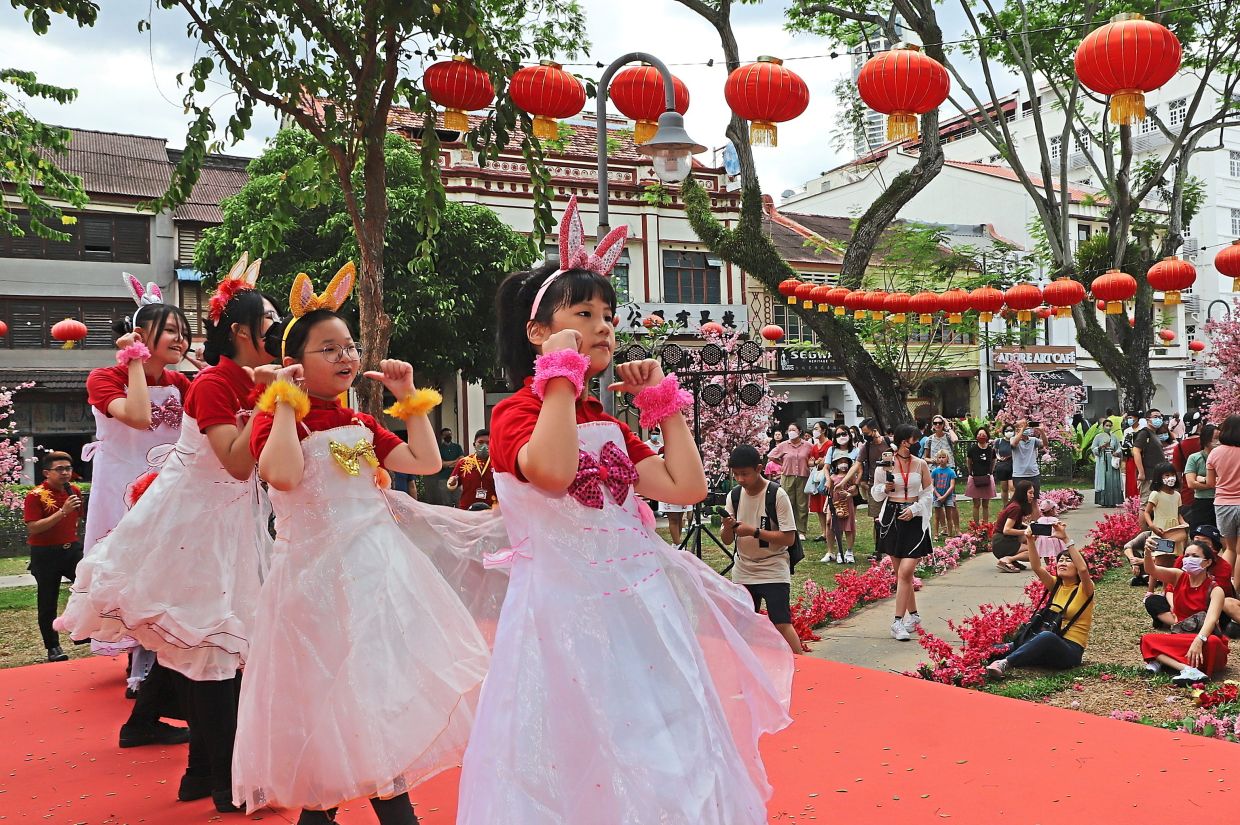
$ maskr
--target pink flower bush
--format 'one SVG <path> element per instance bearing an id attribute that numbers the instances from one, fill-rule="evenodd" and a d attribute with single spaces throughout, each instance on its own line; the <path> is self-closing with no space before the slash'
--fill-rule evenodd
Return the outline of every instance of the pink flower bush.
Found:
<path id="1" fill-rule="evenodd" d="M 1044 491 L 1039 498 L 1039 503 L 1047 501 L 1054 502 L 1059 513 L 1077 509 L 1083 504 L 1083 496 L 1078 490 L 1067 488 Z"/>
<path id="2" fill-rule="evenodd" d="M 1017 361 L 1007 365 L 1008 375 L 1002 379 L 1005 389 L 1003 408 L 994 419 L 999 426 L 1014 426 L 1022 420 L 1039 420 L 1051 441 L 1075 444 L 1075 437 L 1068 423 L 1082 400 L 1083 387 L 1058 387 L 1052 386 L 1030 371 L 1021 362 Z"/>
<path id="3" fill-rule="evenodd" d="M 855 608 L 863 604 L 887 598 L 894 594 L 896 579 L 890 559 L 885 556 L 880 562 L 861 572 L 849 569 L 836 574 L 836 587 L 829 591 L 812 581 L 806 581 L 802 592 L 792 606 L 792 623 L 802 641 L 815 641 L 820 639 L 813 629 L 827 621 L 837 621 L 847 617 Z"/>

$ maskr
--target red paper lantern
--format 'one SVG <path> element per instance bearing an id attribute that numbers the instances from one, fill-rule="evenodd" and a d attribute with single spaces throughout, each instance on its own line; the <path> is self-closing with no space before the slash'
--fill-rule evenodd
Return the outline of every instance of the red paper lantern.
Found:
<path id="1" fill-rule="evenodd" d="M 1019 322 L 1029 322 L 1032 318 L 1032 311 L 1042 303 L 1042 290 L 1034 284 L 1026 283 L 1019 283 L 1008 289 L 1005 293 L 1005 303 L 1017 312 L 1017 318 Z"/>
<path id="2" fill-rule="evenodd" d="M 785 333 L 782 327 L 772 324 L 763 326 L 760 332 L 761 336 L 771 345 L 773 345 L 785 337 Z"/>
<path id="3" fill-rule="evenodd" d="M 817 311 L 821 313 L 825 313 L 829 311 L 831 307 L 827 299 L 833 288 L 828 285 L 817 285 L 814 289 L 811 295 L 813 301 L 817 306 Z"/>
<path id="4" fill-rule="evenodd" d="M 963 318 L 963 313 L 970 309 L 970 293 L 960 288 L 952 288 L 943 293 L 940 297 L 942 308 L 948 315 L 948 323 L 960 323 Z"/>
<path id="5" fill-rule="evenodd" d="M 1137 289 L 1136 280 L 1131 276 L 1119 270 L 1113 269 L 1108 271 L 1094 281 L 1091 287 L 1094 297 L 1106 302 L 1106 314 L 1121 314 L 1123 310 L 1123 302 L 1131 299 L 1135 296 Z"/>
<path id="6" fill-rule="evenodd" d="M 1193 340 L 1188 343 L 1188 349 L 1193 353 L 1198 353 L 1202 352 L 1206 349 L 1206 345 L 1203 341 L 1197 340 Z"/>
<path id="7" fill-rule="evenodd" d="M 1086 298 L 1086 291 L 1083 285 L 1068 277 L 1062 277 L 1053 281 L 1044 288 L 1043 297 L 1048 304 L 1055 308 L 1055 316 L 1061 318 L 1071 316 L 1071 307 L 1081 303 Z"/>
<path id="8" fill-rule="evenodd" d="M 86 325 L 75 319 L 67 318 L 54 325 L 51 329 L 51 335 L 56 340 L 63 342 L 62 349 L 72 349 L 77 342 L 82 340 L 87 336 L 88 332 Z"/>
<path id="9" fill-rule="evenodd" d="M 876 290 L 868 293 L 866 298 L 865 307 L 869 312 L 871 320 L 881 320 L 884 316 L 886 309 L 886 302 L 889 294 L 884 290 Z"/>
<path id="10" fill-rule="evenodd" d="M 1163 329 L 1158 332 L 1159 338 L 1166 343 L 1170 343 L 1174 341 L 1176 337 L 1176 333 L 1170 329 Z"/>
<path id="11" fill-rule="evenodd" d="M 911 311 L 911 295 L 906 292 L 896 292 L 888 295 L 885 302 L 885 311 L 892 316 L 892 320 L 896 323 L 904 323 L 907 319 L 907 313 Z"/>
<path id="12" fill-rule="evenodd" d="M 781 295 L 786 297 L 788 305 L 795 305 L 797 301 L 796 294 L 797 288 L 801 285 L 800 281 L 794 278 L 790 278 L 781 282 L 778 286 L 778 290 Z"/>
<path id="13" fill-rule="evenodd" d="M 1196 267 L 1190 262 L 1171 256 L 1163 259 L 1152 266 L 1147 273 L 1147 280 L 1154 289 L 1164 292 L 1164 303 L 1168 306 L 1181 304 L 1180 291 L 1191 287 L 1196 280 Z"/>
<path id="14" fill-rule="evenodd" d="M 847 288 L 843 287 L 836 287 L 828 290 L 826 303 L 834 308 L 834 314 L 837 316 L 843 316 L 846 312 L 844 301 L 851 291 Z"/>
<path id="15" fill-rule="evenodd" d="M 929 291 L 922 291 L 912 296 L 910 300 L 909 311 L 918 314 L 920 323 L 929 324 L 933 322 L 933 314 L 942 308 L 940 298 L 937 294 Z"/>
<path id="16" fill-rule="evenodd" d="M 801 302 L 803 308 L 808 309 L 812 308 L 814 303 L 813 293 L 816 288 L 816 284 L 801 282 L 798 286 L 795 292 L 795 297 L 797 301 Z"/>
<path id="17" fill-rule="evenodd" d="M 657 120 L 667 110 L 662 76 L 652 65 L 628 66 L 615 75 L 611 82 L 608 93 L 618 110 L 628 118 L 635 121 L 634 140 L 638 145 L 649 141 L 657 131 Z M 689 107 L 690 99 L 687 87 L 680 79 L 672 76 L 675 111 L 683 115 Z"/>
<path id="18" fill-rule="evenodd" d="M 1240 240 L 1236 240 L 1218 252 L 1214 260 L 1214 266 L 1220 274 L 1233 279 L 1232 292 L 1240 292 Z"/>
<path id="19" fill-rule="evenodd" d="M 970 308 L 979 312 L 979 320 L 983 323 L 991 322 L 993 315 L 1002 311 L 1004 304 L 1004 293 L 999 289 L 989 286 L 985 286 L 974 289 L 969 295 Z"/>
<path id="20" fill-rule="evenodd" d="M 777 146 L 778 136 L 776 124 L 794 119 L 804 112 L 809 102 L 809 88 L 798 75 L 783 67 L 783 61 L 775 57 L 763 56 L 754 63 L 741 66 L 731 72 L 725 85 L 725 99 L 733 112 L 750 123 L 750 139 L 754 146 Z"/>
<path id="21" fill-rule="evenodd" d="M 7 323 L 1 320 L 0 321 L 0 337 L 7 335 L 8 329 Z"/>
<path id="22" fill-rule="evenodd" d="M 490 105 L 495 99 L 494 89 L 487 72 L 476 66 L 466 56 L 456 55 L 451 60 L 435 63 L 426 70 L 423 76 L 423 86 L 432 101 L 444 107 L 443 127 L 457 131 L 468 131 L 468 112 L 483 109 Z"/>
<path id="23" fill-rule="evenodd" d="M 558 120 L 572 117 L 580 113 L 585 104 L 586 96 L 585 88 L 577 78 L 562 69 L 560 64 L 550 60 L 542 60 L 539 66 L 523 67 L 513 74 L 509 84 L 509 94 L 514 104 L 520 109 L 534 116 L 533 135 L 540 139 L 554 139 L 558 137 Z"/>
<path id="24" fill-rule="evenodd" d="M 856 80 L 859 96 L 871 109 L 887 115 L 887 141 L 917 137 L 918 131 L 918 117 L 936 108 L 946 100 L 950 90 L 950 80 L 947 70 L 939 63 L 921 52 L 919 45 L 901 45 L 878 54 L 868 60 L 859 73 Z"/>
<path id="25" fill-rule="evenodd" d="M 852 312 L 855 320 L 860 320 L 865 317 L 868 294 L 867 290 L 854 290 L 849 293 L 844 302 L 844 306 L 847 312 Z"/>
<path id="26" fill-rule="evenodd" d="M 721 324 L 712 321 L 701 325 L 700 330 L 703 335 L 722 336 L 725 332 L 724 328 Z"/>
<path id="27" fill-rule="evenodd" d="M 1105 312 L 1106 308 L 1106 302 L 1101 300 L 1097 300 L 1095 305 L 1097 310 L 1101 312 Z"/>
<path id="28" fill-rule="evenodd" d="M 1138 14 L 1119 14 L 1084 38 L 1078 46 L 1075 55 L 1075 71 L 1082 84 L 1097 93 L 1111 96 L 1111 122 L 1120 125 L 1130 125 L 1146 117 L 1144 94 L 1160 87 L 1174 77 L 1179 68 L 1182 55 L 1181 43 L 1169 29 Z"/>
<path id="29" fill-rule="evenodd" d="M 1040 320 L 1047 320 L 1055 315 L 1055 309 L 1047 306 L 1042 306 L 1037 308 L 1036 313 L 1035 313 Z"/>

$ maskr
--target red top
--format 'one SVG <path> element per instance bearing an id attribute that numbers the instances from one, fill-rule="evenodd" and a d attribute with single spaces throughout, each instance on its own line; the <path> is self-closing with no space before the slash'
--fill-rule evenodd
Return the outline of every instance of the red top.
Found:
<path id="1" fill-rule="evenodd" d="M 1019 503 L 1011 500 L 1008 505 L 1001 510 L 997 519 L 994 525 L 994 530 L 995 534 L 1002 534 L 1005 523 L 1009 518 L 1014 519 L 1014 529 L 1024 530 L 1026 526 L 1024 519 L 1034 517 L 1033 515 L 1027 516 L 1023 514 Z"/>
<path id="2" fill-rule="evenodd" d="M 524 386 L 513 395 L 499 403 L 493 411 L 491 421 L 491 454 L 495 471 L 514 474 L 524 482 L 524 477 L 517 468 L 517 457 L 520 450 L 530 440 L 543 402 L 531 390 L 532 378 L 526 378 Z M 600 421 L 612 421 L 620 427 L 628 456 L 634 465 L 655 455 L 625 424 L 605 413 L 599 400 L 588 394 L 576 402 L 576 420 L 578 424 Z"/>
<path id="3" fill-rule="evenodd" d="M 1209 595 L 1214 587 L 1218 586 L 1214 578 L 1209 575 L 1198 588 L 1191 586 L 1189 574 L 1182 574 L 1173 586 L 1173 611 L 1176 617 L 1180 621 L 1199 612 L 1207 610 L 1209 603 Z"/>
<path id="4" fill-rule="evenodd" d="M 1186 438 L 1177 443 L 1172 453 L 1171 461 L 1178 473 L 1183 474 L 1189 457 L 1201 450 L 1200 436 L 1194 435 Z M 1195 491 L 1184 482 L 1181 486 L 1181 506 L 1192 506 L 1195 501 Z"/>
<path id="5" fill-rule="evenodd" d="M 1213 563 L 1209 569 L 1217 585 L 1223 589 L 1226 596 L 1235 597 L 1235 591 L 1232 577 L 1233 569 L 1231 564 L 1220 555 L 1216 557 Z M 1178 569 L 1182 569 L 1182 557 L 1178 557 L 1172 565 Z"/>
<path id="6" fill-rule="evenodd" d="M 94 369 L 89 373 L 86 384 L 88 395 L 88 403 L 104 414 L 110 416 L 107 409 L 111 402 L 117 399 L 124 399 L 127 395 L 129 369 L 127 365 L 117 365 Z M 182 373 L 174 370 L 164 369 L 158 380 L 149 384 L 151 386 L 174 386 L 178 388 L 183 404 L 191 384 L 190 380 Z"/>
<path id="7" fill-rule="evenodd" d="M 493 461 L 491 456 L 485 461 L 480 461 L 475 454 L 458 459 L 451 475 L 460 480 L 458 508 L 467 509 L 475 503 L 484 502 L 490 507 L 494 506 L 497 500 L 495 490 Z"/>
<path id="8" fill-rule="evenodd" d="M 65 490 L 58 492 L 42 485 L 38 485 L 27 494 L 24 501 L 23 516 L 24 522 L 29 523 L 44 519 L 56 512 L 72 494 L 81 496 L 81 492 L 76 486 L 68 485 Z M 82 512 L 80 508 L 68 513 L 50 529 L 36 535 L 28 536 L 28 544 L 35 547 L 57 546 L 77 542 L 78 523 Z M 49 492 L 55 502 L 55 507 L 49 509 L 38 493 L 43 490 Z"/>
<path id="9" fill-rule="evenodd" d="M 253 408 L 255 386 L 254 382 L 242 367 L 228 357 L 221 357 L 219 364 L 205 368 L 192 383 L 183 403 L 185 414 L 196 421 L 200 431 L 205 433 L 209 427 L 223 424 L 236 425 L 238 413 Z"/>
<path id="10" fill-rule="evenodd" d="M 311 398 L 311 408 L 305 419 L 297 425 L 299 440 L 303 440 L 311 433 L 356 424 L 364 426 L 373 433 L 376 456 L 381 463 L 394 448 L 404 443 L 402 439 L 381 425 L 372 416 L 344 407 L 338 398 L 328 399 Z M 251 452 L 257 460 L 266 443 L 273 424 L 273 413 L 260 412 L 255 414 L 251 438 Z"/>

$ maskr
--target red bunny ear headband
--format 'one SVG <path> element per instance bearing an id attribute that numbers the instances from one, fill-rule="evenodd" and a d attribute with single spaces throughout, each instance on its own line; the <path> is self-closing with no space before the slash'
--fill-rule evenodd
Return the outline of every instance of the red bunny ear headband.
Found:
<path id="1" fill-rule="evenodd" d="M 233 266 L 225 277 L 221 280 L 209 301 L 209 317 L 213 323 L 218 324 L 227 305 L 237 292 L 250 289 L 254 289 L 261 264 L 261 259 L 255 259 L 253 263 L 248 263 L 248 253 L 244 253 L 241 257 Z"/>
<path id="2" fill-rule="evenodd" d="M 577 198 L 572 196 L 559 226 L 559 257 L 560 267 L 545 280 L 535 296 L 530 313 L 530 320 L 534 320 L 542 300 L 551 283 L 565 272 L 576 269 L 589 271 L 604 277 L 610 277 L 610 273 L 623 251 L 629 230 L 627 226 L 618 227 L 607 234 L 593 251 L 587 249 L 584 238 L 584 228 L 580 217 Z"/>

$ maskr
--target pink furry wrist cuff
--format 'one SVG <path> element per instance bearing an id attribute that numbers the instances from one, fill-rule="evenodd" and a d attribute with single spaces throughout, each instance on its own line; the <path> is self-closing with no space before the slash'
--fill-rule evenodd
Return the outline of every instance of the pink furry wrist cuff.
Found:
<path id="1" fill-rule="evenodd" d="M 670 416 L 680 413 L 693 403 L 693 396 L 689 391 L 682 389 L 676 374 L 669 374 L 657 385 L 644 388 L 635 397 L 633 403 L 640 411 L 640 425 L 647 429 L 654 427 Z"/>
<path id="2" fill-rule="evenodd" d="M 148 348 L 142 342 L 134 342 L 119 350 L 115 355 L 117 363 L 123 366 L 128 364 L 134 360 L 140 360 L 144 362 L 149 359 L 151 354 Z"/>
<path id="3" fill-rule="evenodd" d="M 546 385 L 555 378 L 567 378 L 573 383 L 577 396 L 581 393 L 590 361 L 587 356 L 572 350 L 560 350 L 552 353 L 541 355 L 536 359 L 532 392 L 541 400 L 544 396 Z"/>

